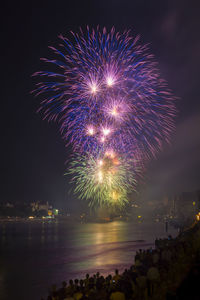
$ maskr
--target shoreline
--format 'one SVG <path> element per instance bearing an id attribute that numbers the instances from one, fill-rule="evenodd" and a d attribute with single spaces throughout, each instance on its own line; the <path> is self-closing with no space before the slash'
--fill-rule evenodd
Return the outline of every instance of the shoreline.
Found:
<path id="1" fill-rule="evenodd" d="M 54 285 L 47 299 L 51 300 L 55 295 L 56 299 L 70 299 L 69 297 L 75 297 L 71 299 L 76 299 L 77 293 L 82 297 L 78 299 L 99 299 L 98 294 L 104 293 L 105 297 L 100 299 L 112 299 L 111 295 L 118 292 L 124 294 L 125 299 L 165 299 L 168 297 L 172 297 L 167 299 L 175 299 L 173 296 L 184 280 L 185 280 L 195 264 L 200 248 L 200 227 L 199 223 L 195 223 L 192 227 L 179 234 L 176 238 L 168 237 L 168 239 L 159 239 L 155 241 L 155 249 L 151 248 L 146 250 L 137 252 L 135 258 L 135 264 L 130 267 L 130 269 L 125 269 L 123 273 L 119 275 L 117 282 L 111 282 L 115 276 L 109 275 L 105 278 L 98 273 L 98 272 L 89 278 L 88 287 L 85 283 L 86 278 L 80 279 L 81 280 L 76 279 L 64 287 L 57 289 Z M 154 279 L 152 279 L 150 275 L 154 270 Z M 126 288 L 123 286 L 129 286 L 129 296 Z M 63 298 L 61 293 L 64 293 L 68 298 Z M 92 289 L 93 295 L 89 295 Z M 155 275 L 157 271 L 157 280 Z M 131 278 L 136 275 L 135 279 Z"/>

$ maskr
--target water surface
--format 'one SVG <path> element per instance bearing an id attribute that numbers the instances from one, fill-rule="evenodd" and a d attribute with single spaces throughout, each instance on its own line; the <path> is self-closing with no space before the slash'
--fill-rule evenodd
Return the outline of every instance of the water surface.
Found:
<path id="1" fill-rule="evenodd" d="M 167 236 L 163 223 L 136 223 L 115 221 L 113 222 L 100 224 L 94 223 L 82 224 L 78 223 L 74 224 L 61 222 L 45 223 L 30 222 L 6 223 L 0 223 L 0 299 L 5 300 L 15 299 L 26 300 L 36 300 L 47 295 L 48 287 L 55 282 L 59 287 L 62 281 L 77 278 L 83 278 L 86 273 L 94 274 L 98 271 L 104 275 L 111 273 L 117 268 L 121 271 L 133 264 L 135 252 L 140 248 L 146 248 L 153 247 L 155 238 Z M 169 227 L 169 232 L 174 236 L 178 233 L 173 229 Z"/>

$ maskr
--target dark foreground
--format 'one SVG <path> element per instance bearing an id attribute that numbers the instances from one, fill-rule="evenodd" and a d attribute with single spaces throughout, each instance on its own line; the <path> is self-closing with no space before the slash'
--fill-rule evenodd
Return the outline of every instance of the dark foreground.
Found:
<path id="1" fill-rule="evenodd" d="M 105 277 L 98 273 L 90 277 L 87 273 L 85 278 L 81 280 L 70 280 L 69 283 L 63 282 L 61 288 L 57 289 L 55 285 L 52 286 L 47 300 L 80 300 L 105 300 L 146 299 L 177 299 L 200 299 L 198 289 L 198 285 L 200 277 L 200 272 L 199 268 L 200 262 L 200 225 L 197 223 L 174 239 L 170 236 L 166 239 L 160 239 L 155 241 L 155 249 L 141 250 L 137 251 L 135 258 L 135 264 L 128 269 L 125 269 L 123 273 L 119 274 L 118 270 L 115 271 L 115 275 L 109 275 Z"/>

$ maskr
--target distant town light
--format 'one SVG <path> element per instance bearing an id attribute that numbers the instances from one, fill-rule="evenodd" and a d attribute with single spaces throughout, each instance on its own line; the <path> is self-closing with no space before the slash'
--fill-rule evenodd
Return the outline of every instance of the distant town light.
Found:
<path id="1" fill-rule="evenodd" d="M 53 212 L 52 214 L 52 210 L 48 210 L 48 216 L 52 216 Z"/>
<path id="2" fill-rule="evenodd" d="M 59 212 L 59 210 L 58 209 L 54 209 L 53 211 L 54 215 L 56 215 L 57 216 Z"/>

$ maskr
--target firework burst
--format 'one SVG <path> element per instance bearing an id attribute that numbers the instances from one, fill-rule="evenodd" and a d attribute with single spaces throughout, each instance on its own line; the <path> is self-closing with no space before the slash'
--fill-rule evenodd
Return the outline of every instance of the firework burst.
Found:
<path id="1" fill-rule="evenodd" d="M 44 119 L 60 121 L 61 132 L 67 145 L 71 145 L 74 152 L 79 153 L 79 162 L 75 159 L 72 164 L 70 172 L 78 174 L 73 177 L 77 183 L 76 191 L 80 193 L 80 198 L 95 199 L 95 203 L 112 202 L 116 199 L 127 199 L 128 190 L 135 185 L 135 179 L 130 176 L 129 169 L 137 178 L 138 164 L 142 168 L 144 162 L 157 154 L 162 148 L 164 142 L 169 143 L 171 133 L 174 127 L 175 107 L 175 99 L 164 80 L 160 76 L 154 57 L 149 52 L 148 47 L 139 43 L 139 37 L 132 38 L 127 30 L 122 33 L 116 32 L 113 27 L 109 33 L 105 28 L 101 31 L 87 28 L 86 35 L 81 29 L 79 34 L 72 33 L 72 41 L 61 35 L 61 43 L 58 49 L 51 47 L 56 58 L 52 59 L 42 58 L 43 61 L 55 66 L 58 71 L 41 71 L 33 74 L 42 77 L 42 82 L 38 83 L 34 93 L 38 95 L 43 94 L 43 100 L 39 110 L 43 113 Z M 105 172 L 104 167 L 113 163 L 111 157 L 106 155 L 110 149 L 117 154 L 120 162 L 119 166 L 112 166 L 109 172 Z M 100 155 L 103 166 L 98 166 L 97 159 Z M 126 186 L 126 171 L 131 179 Z M 128 200 L 119 200 L 118 203 L 124 203 Z M 111 170 L 117 169 L 116 173 L 112 174 Z M 112 183 L 109 188 L 109 179 Z"/>
<path id="2" fill-rule="evenodd" d="M 136 175 L 133 171 L 137 169 L 132 167 L 135 162 L 130 163 L 125 159 L 120 157 L 112 151 L 107 151 L 106 153 L 100 154 L 96 157 L 92 156 L 90 152 L 84 156 L 79 154 L 72 160 L 68 173 L 72 175 L 72 182 L 76 183 L 75 193 L 79 194 L 79 198 L 88 200 L 90 207 L 109 206 L 114 206 L 123 207 L 128 201 L 128 196 L 135 190 L 136 182 Z"/>

